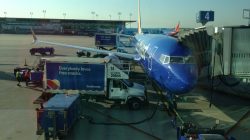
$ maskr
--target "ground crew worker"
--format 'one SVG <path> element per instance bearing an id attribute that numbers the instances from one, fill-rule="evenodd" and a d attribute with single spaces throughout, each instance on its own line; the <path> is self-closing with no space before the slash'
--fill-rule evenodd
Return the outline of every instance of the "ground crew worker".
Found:
<path id="1" fill-rule="evenodd" d="M 21 79 L 21 73 L 19 69 L 18 69 L 16 73 L 16 78 L 18 82 L 17 86 L 22 86 L 20 85 Z"/>
<path id="2" fill-rule="evenodd" d="M 26 72 L 25 70 L 24 78 L 26 83 L 26 86 L 28 86 L 28 82 L 30 81 L 31 70 L 29 68 Z"/>

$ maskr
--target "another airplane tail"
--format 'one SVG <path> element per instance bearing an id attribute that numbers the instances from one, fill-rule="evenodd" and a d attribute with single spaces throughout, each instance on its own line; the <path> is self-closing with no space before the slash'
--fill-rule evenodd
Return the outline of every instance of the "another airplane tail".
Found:
<path id="1" fill-rule="evenodd" d="M 37 38 L 32 28 L 31 27 L 31 31 L 33 38 L 33 43 L 36 43 L 38 39 Z"/>
<path id="2" fill-rule="evenodd" d="M 174 30 L 174 31 L 171 32 L 167 35 L 171 36 L 174 36 L 178 34 L 180 30 L 180 21 L 176 26 Z"/>
<path id="3" fill-rule="evenodd" d="M 178 33 L 180 29 L 179 26 L 180 28 L 180 22 L 176 25 L 175 32 L 177 32 Z"/>

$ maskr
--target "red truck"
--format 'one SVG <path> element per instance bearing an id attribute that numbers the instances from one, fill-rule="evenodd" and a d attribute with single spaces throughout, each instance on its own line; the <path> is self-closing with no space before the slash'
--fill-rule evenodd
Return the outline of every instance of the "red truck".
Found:
<path id="1" fill-rule="evenodd" d="M 40 53 L 42 55 L 48 55 L 46 54 L 51 55 L 53 55 L 55 50 L 54 49 L 53 47 L 41 47 L 37 48 L 32 48 L 30 49 L 30 53 L 31 55 L 35 55 L 36 53 Z"/>

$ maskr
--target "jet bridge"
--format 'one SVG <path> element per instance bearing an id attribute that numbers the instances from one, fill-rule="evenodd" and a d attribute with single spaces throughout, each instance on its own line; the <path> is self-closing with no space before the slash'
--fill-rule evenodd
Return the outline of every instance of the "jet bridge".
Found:
<path id="1" fill-rule="evenodd" d="M 218 84 L 217 85 L 216 89 L 220 91 L 232 94 L 239 96 L 250 98 L 250 48 L 249 43 L 250 45 L 250 26 L 211 27 L 204 27 L 199 28 L 183 32 L 178 37 L 179 41 L 192 49 L 194 53 L 195 58 L 199 67 L 199 76 L 200 80 L 199 85 L 203 87 L 210 87 L 211 81 Z M 215 76 L 217 78 L 211 78 Z M 208 79 L 205 77 L 210 77 Z"/>
<path id="2" fill-rule="evenodd" d="M 211 65 L 209 72 L 211 75 L 211 70 L 214 69 L 214 76 L 221 75 L 227 75 L 234 76 L 242 78 L 250 78 L 250 45 L 249 47 L 250 41 L 250 26 L 243 26 L 223 27 L 217 28 L 219 27 L 204 27 L 199 28 L 195 29 L 181 33 L 178 38 L 181 42 L 192 49 L 198 65 L 200 71 L 205 68 L 209 68 Z"/>
<path id="3" fill-rule="evenodd" d="M 194 54 L 195 59 L 197 62 L 199 70 L 199 74 L 201 74 L 204 68 L 206 68 L 210 66 L 211 58 L 211 50 L 212 40 L 212 36 L 208 35 L 205 27 L 201 27 L 203 28 L 199 28 L 183 32 L 180 32 L 180 34 L 178 38 L 178 40 L 187 46 L 191 48 Z"/>
<path id="4" fill-rule="evenodd" d="M 226 75 L 233 75 L 238 77 L 247 78 L 245 77 L 250 78 L 250 37 L 249 39 L 250 33 L 250 26 L 238 26 L 234 27 L 224 27 L 224 29 L 222 33 L 222 38 L 223 42 L 222 47 L 223 45 L 223 74 Z"/>

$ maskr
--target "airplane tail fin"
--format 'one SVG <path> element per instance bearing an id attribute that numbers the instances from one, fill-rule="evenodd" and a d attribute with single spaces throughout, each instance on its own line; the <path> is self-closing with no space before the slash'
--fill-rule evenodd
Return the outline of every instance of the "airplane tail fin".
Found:
<path id="1" fill-rule="evenodd" d="M 33 38 L 33 43 L 36 43 L 38 39 L 37 38 L 32 28 L 31 27 L 31 31 Z"/>
<path id="2" fill-rule="evenodd" d="M 175 36 L 179 33 L 180 29 L 180 21 L 176 26 L 174 30 L 174 31 L 171 32 L 167 35 L 171 36 Z"/>
<path id="3" fill-rule="evenodd" d="M 175 32 L 179 32 L 180 28 L 180 22 L 178 22 L 177 26 L 176 24 Z"/>
<path id="4" fill-rule="evenodd" d="M 141 19 L 140 6 L 140 0 L 138 0 L 138 34 L 141 34 L 142 33 L 141 24 Z"/>

